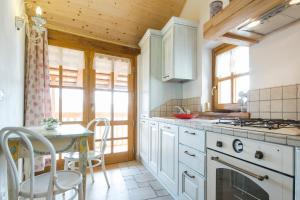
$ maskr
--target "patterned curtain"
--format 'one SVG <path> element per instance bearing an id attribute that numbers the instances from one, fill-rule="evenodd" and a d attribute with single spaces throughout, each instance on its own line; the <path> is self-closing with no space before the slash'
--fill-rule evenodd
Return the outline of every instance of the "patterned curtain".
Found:
<path id="1" fill-rule="evenodd" d="M 45 32 L 42 37 L 42 38 L 38 43 L 32 42 L 27 38 L 27 46 L 26 65 L 25 72 L 26 70 L 25 83 L 25 126 L 37 126 L 41 124 L 42 119 L 49 117 L 51 117 L 51 103 L 49 82 L 50 80 L 48 62 L 48 41 L 47 32 Z M 36 34 L 33 30 L 29 34 L 34 35 Z"/>

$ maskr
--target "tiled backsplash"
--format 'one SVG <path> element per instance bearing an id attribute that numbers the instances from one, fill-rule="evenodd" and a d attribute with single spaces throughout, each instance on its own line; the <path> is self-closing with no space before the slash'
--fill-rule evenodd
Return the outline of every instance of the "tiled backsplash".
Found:
<path id="1" fill-rule="evenodd" d="M 254 90 L 249 91 L 249 97 L 248 110 L 251 114 L 251 118 L 277 119 L 283 119 L 300 120 L 300 84 L 296 85 L 292 85 L 279 87 L 269 88 Z"/>
<path id="2" fill-rule="evenodd" d="M 152 110 L 151 109 L 150 116 L 153 117 L 167 117 L 171 116 L 177 111 L 175 107 L 176 106 L 182 106 L 186 109 L 188 109 L 192 112 L 199 112 L 200 110 L 200 97 L 192 97 L 194 98 L 178 99 L 172 99 L 161 105 Z"/>

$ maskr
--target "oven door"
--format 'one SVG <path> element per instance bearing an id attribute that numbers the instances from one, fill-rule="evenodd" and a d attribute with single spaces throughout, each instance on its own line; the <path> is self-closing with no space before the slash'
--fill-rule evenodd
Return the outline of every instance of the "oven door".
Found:
<path id="1" fill-rule="evenodd" d="M 282 174 L 241 160 L 227 155 L 210 150 L 208 150 L 207 153 L 208 164 L 207 171 L 207 194 L 208 200 L 293 200 L 293 178 Z"/>

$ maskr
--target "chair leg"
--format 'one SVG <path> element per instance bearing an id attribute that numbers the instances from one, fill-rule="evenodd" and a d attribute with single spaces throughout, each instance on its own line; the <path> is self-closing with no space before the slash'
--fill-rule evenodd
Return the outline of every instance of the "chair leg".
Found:
<path id="1" fill-rule="evenodd" d="M 107 175 L 106 171 L 105 162 L 103 158 L 101 166 L 106 180 L 107 186 L 109 189 L 110 187 L 110 186 Z"/>
<path id="2" fill-rule="evenodd" d="M 93 184 L 94 182 L 94 173 L 93 169 L 92 162 L 91 160 L 88 160 L 89 168 L 91 174 L 92 180 Z"/>
<path id="3" fill-rule="evenodd" d="M 82 183 L 78 185 L 78 200 L 84 200 L 83 191 L 83 184 Z"/>

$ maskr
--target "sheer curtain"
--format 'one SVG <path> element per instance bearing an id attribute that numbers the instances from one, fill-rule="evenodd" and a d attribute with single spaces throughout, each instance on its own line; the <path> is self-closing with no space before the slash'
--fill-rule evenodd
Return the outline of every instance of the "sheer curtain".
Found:
<path id="1" fill-rule="evenodd" d="M 51 108 L 50 95 L 49 80 L 48 53 L 48 43 L 47 32 L 45 32 L 42 37 L 41 42 L 40 40 L 37 44 L 30 42 L 27 37 L 27 46 L 26 65 L 25 69 L 26 73 L 25 80 L 25 126 L 37 126 L 41 124 L 41 120 L 51 116 Z M 35 34 L 35 31 L 30 32 L 31 35 Z"/>

